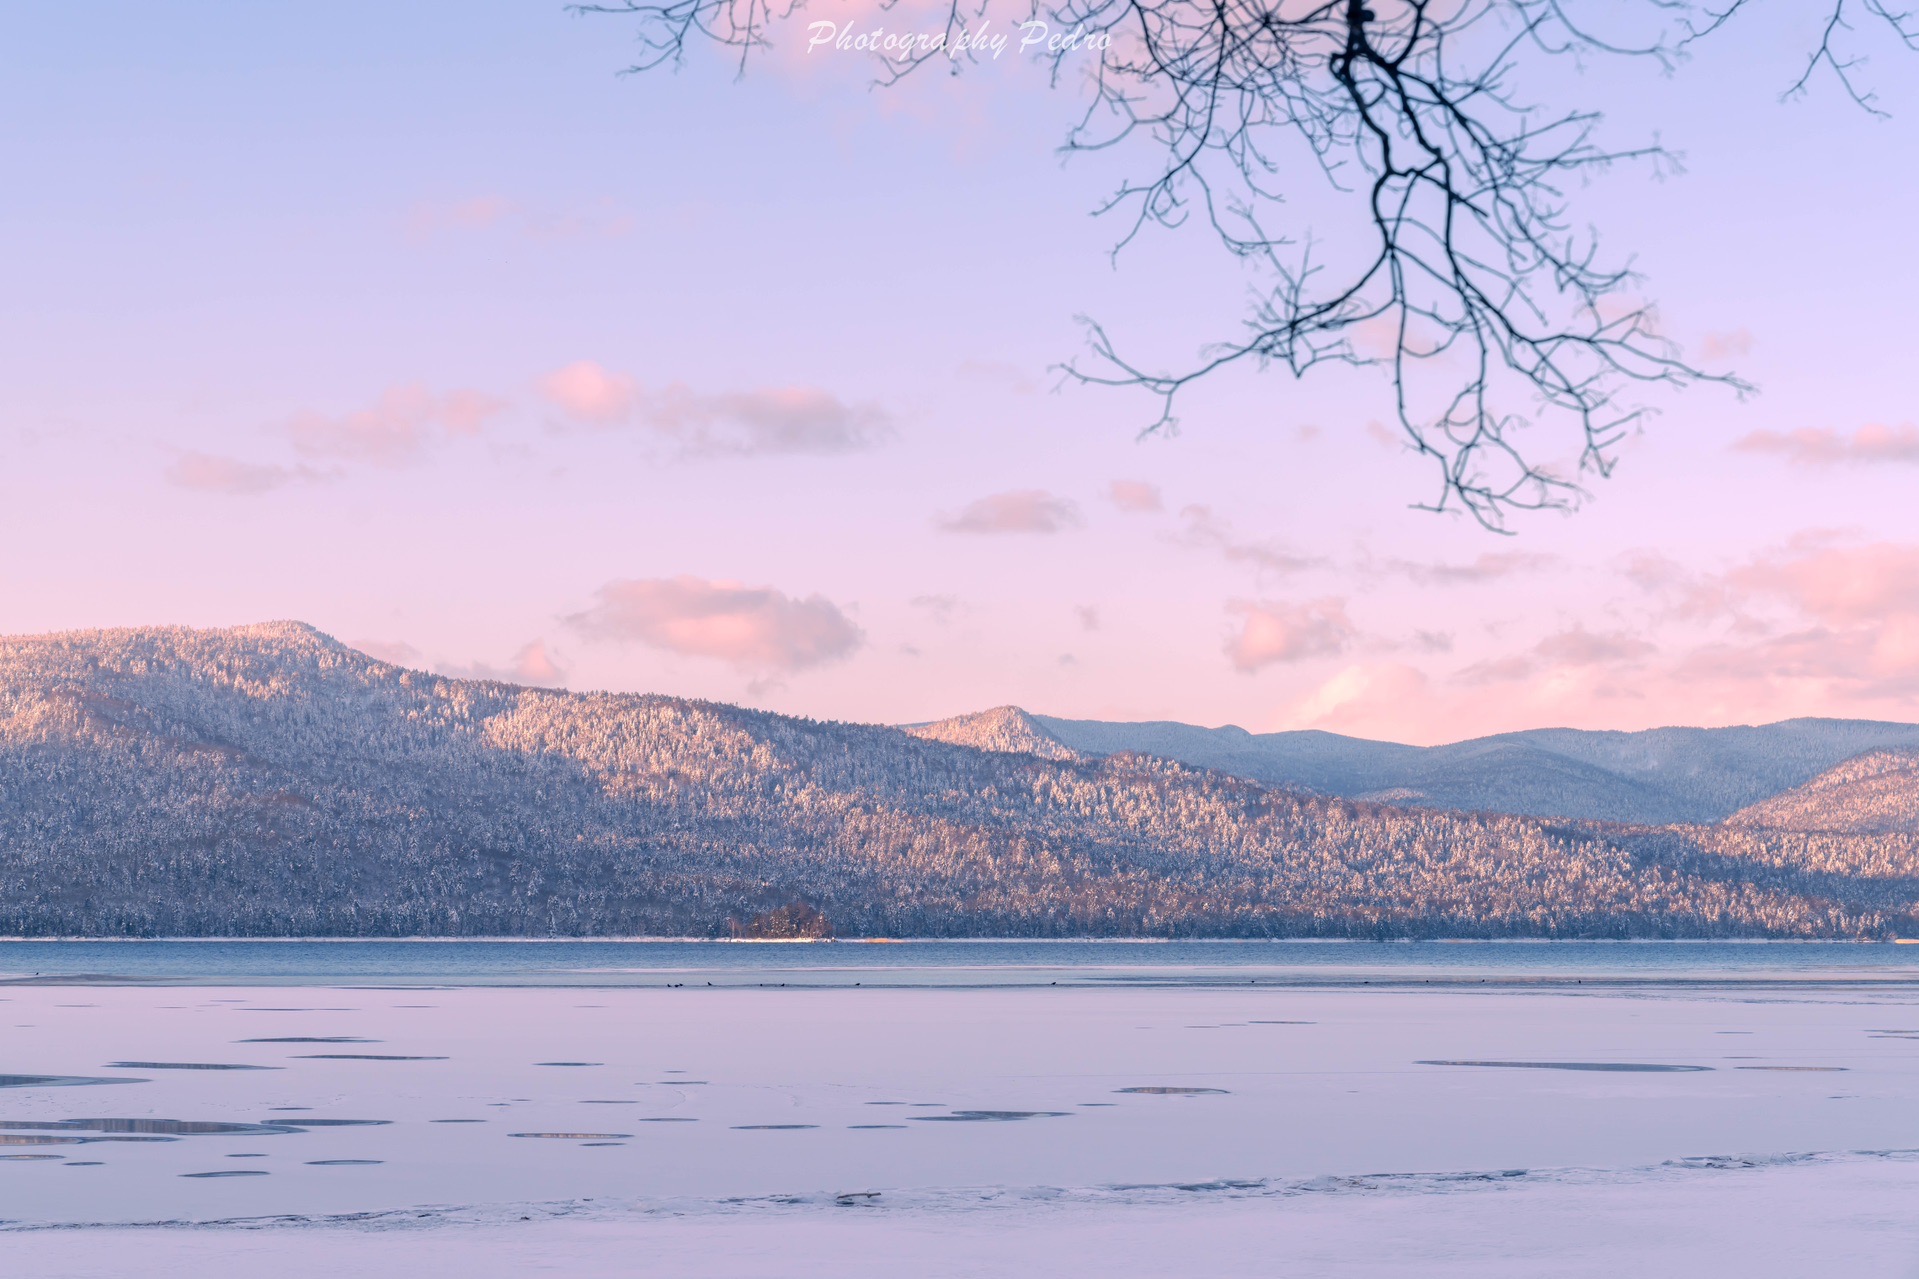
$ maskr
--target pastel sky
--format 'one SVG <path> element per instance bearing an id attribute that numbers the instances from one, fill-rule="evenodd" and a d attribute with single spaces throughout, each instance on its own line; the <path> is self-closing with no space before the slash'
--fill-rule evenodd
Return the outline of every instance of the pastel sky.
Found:
<path id="1" fill-rule="evenodd" d="M 1577 212 L 1640 269 L 1667 331 L 1710 367 L 1737 370 L 1760 388 L 1746 400 L 1709 386 L 1670 399 L 1578 514 L 1521 519 L 1510 538 L 1408 508 L 1429 495 L 1428 472 L 1383 429 L 1389 389 L 1368 371 L 1231 372 L 1196 390 L 1175 437 L 1139 438 L 1154 407 L 1127 391 L 1061 387 L 1049 367 L 1085 351 L 1075 316 L 1088 313 L 1150 364 L 1179 362 L 1238 326 L 1250 282 L 1200 233 L 1153 233 L 1112 260 L 1119 225 L 1088 216 L 1129 165 L 1124 155 L 1062 164 L 1057 148 L 1080 98 L 1019 59 L 875 91 L 867 62 L 787 44 L 740 79 L 716 56 L 676 73 L 624 78 L 632 26 L 536 3 L 109 3 L 0 11 L 0 546 L 0 631 L 301 618 L 381 656 L 450 673 L 713 698 L 832 719 L 914 721 L 1010 702 L 1055 715 L 1334 730 L 1424 743 L 1547 724 L 1610 728 L 1758 722 L 1801 714 L 1919 719 L 1919 416 L 1913 388 L 1919 57 L 1882 47 L 1867 73 L 1891 119 L 1870 118 L 1825 81 L 1781 104 L 1812 36 L 1790 12 L 1751 13 L 1669 76 L 1637 63 L 1556 74 L 1567 105 L 1604 104 L 1613 141 L 1658 137 L 1686 155 L 1683 174 L 1616 168 L 1575 193 Z"/>

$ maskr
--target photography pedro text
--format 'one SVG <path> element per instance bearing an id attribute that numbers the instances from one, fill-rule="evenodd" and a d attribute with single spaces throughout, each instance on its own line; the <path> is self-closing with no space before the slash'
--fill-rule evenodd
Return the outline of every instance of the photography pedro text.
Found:
<path id="1" fill-rule="evenodd" d="M 889 31 L 882 27 L 859 30 L 857 22 L 814 21 L 808 25 L 808 54 L 823 48 L 831 51 L 876 53 L 904 61 L 935 57 L 986 56 L 997 59 L 1010 48 L 1025 53 L 1057 54 L 1079 50 L 1105 51 L 1111 44 L 1111 34 L 1106 32 L 1086 33 L 1082 25 L 1068 31 L 1054 32 L 1045 21 L 1031 19 L 1005 31 L 995 31 L 989 18 L 976 27 L 934 31 Z"/>

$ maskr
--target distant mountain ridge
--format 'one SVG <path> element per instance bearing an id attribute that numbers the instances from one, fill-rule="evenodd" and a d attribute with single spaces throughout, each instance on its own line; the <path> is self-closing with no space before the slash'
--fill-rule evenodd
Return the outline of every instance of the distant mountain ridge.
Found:
<path id="1" fill-rule="evenodd" d="M 166 627 L 0 638 L 0 935 L 181 936 L 641 935 L 1134 936 L 1880 936 L 1919 933 L 1919 834 L 1785 830 L 1753 825 L 1633 827 L 1377 803 L 1275 787 L 1147 754 L 1087 752 L 1088 732 L 1010 709 L 915 731 L 811 720 L 661 695 L 578 693 L 437 676 L 376 660 L 298 622 L 215 630 Z M 1365 767 L 1370 787 L 1396 780 L 1376 766 L 1420 751 L 1321 735 L 1304 739 L 1322 782 Z"/>
<path id="2" fill-rule="evenodd" d="M 1157 756 L 1271 785 L 1372 801 L 1440 808 L 1653 825 L 1715 822 L 1812 779 L 1862 752 L 1888 747 L 1919 748 L 1919 725 L 1832 719 L 1795 719 L 1767 725 L 1709 729 L 1668 727 L 1631 733 L 1539 728 L 1428 748 L 1369 740 L 1312 730 L 1255 735 L 1237 727 L 1204 728 L 1173 722 L 1119 723 L 1062 719 L 1004 707 L 913 728 L 922 735 L 994 749 L 1063 751 L 1092 758 L 1129 752 Z"/>

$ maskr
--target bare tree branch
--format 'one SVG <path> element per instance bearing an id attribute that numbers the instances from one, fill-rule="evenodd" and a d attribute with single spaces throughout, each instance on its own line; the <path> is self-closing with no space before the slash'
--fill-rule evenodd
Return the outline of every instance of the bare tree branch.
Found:
<path id="1" fill-rule="evenodd" d="M 1429 510 L 1463 510 L 1488 528 L 1505 530 L 1513 512 L 1574 506 L 1581 474 L 1609 475 L 1619 442 L 1648 415 L 1639 392 L 1711 381 L 1745 392 L 1738 377 L 1701 371 L 1660 334 L 1629 263 L 1602 257 L 1595 234 L 1571 222 L 1569 187 L 1621 161 L 1663 172 L 1677 163 L 1657 142 L 1621 149 L 1600 142 L 1597 111 L 1542 109 L 1521 91 L 1556 60 L 1638 56 L 1674 66 L 1691 44 L 1728 23 L 1749 0 L 1714 8 L 1677 0 L 1594 6 L 1602 29 L 1575 12 L 1576 0 L 1000 0 L 1012 18 L 1081 37 L 1047 53 L 1056 85 L 1082 71 L 1088 105 L 1063 144 L 1068 153 L 1122 151 L 1156 158 L 1105 200 L 1099 212 L 1122 219 L 1115 254 L 1149 228 L 1202 224 L 1263 283 L 1240 335 L 1208 346 L 1192 364 L 1171 370 L 1142 365 L 1088 319 L 1089 358 L 1062 366 L 1071 381 L 1145 389 L 1159 404 L 1148 432 L 1175 430 L 1181 393 L 1230 365 L 1282 366 L 1298 377 L 1325 363 L 1380 367 L 1391 375 L 1393 413 L 1410 447 L 1436 468 Z M 633 71 L 682 61 L 690 41 L 737 49 L 741 65 L 804 0 L 629 0 L 578 9 L 637 17 L 642 54 Z M 1787 96 L 1801 93 L 1823 67 L 1864 110 L 1880 111 L 1856 77 L 1864 58 L 1846 51 L 1853 9 L 1879 19 L 1905 47 L 1919 48 L 1919 25 L 1879 0 L 1823 0 L 1821 41 Z M 994 0 L 942 0 L 914 21 L 930 41 L 884 60 L 883 84 L 937 61 L 959 69 L 966 30 L 986 19 Z M 1345 206 L 1327 237 L 1266 231 L 1302 193 L 1302 166 Z M 1636 19 L 1652 32 L 1639 38 L 1607 33 Z"/>

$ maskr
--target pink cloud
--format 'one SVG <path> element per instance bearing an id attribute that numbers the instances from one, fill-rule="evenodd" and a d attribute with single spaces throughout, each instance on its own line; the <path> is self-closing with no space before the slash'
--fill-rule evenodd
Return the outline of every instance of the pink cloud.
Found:
<path id="1" fill-rule="evenodd" d="M 290 467 L 273 464 L 251 463 L 232 458 L 195 451 L 182 452 L 165 470 L 165 479 L 174 486 L 195 491 L 225 494 L 233 496 L 255 496 L 294 484 L 327 478 L 320 472 L 306 466 Z"/>
<path id="2" fill-rule="evenodd" d="M 1732 590 L 1783 600 L 1824 623 L 1839 625 L 1880 623 L 1895 615 L 1919 614 L 1919 546 L 1881 542 L 1860 546 L 1821 546 L 1802 543 L 1733 570 L 1726 579 Z"/>
<path id="3" fill-rule="evenodd" d="M 1163 510 L 1162 491 L 1155 485 L 1140 481 L 1116 480 L 1109 485 L 1108 496 L 1113 505 L 1123 512 L 1132 513 L 1154 513 Z"/>
<path id="4" fill-rule="evenodd" d="M 541 378 L 539 389 L 546 398 L 570 417 L 594 425 L 616 425 L 628 421 L 634 412 L 638 398 L 638 383 L 628 375 L 610 372 L 594 361 L 581 359 Z"/>
<path id="5" fill-rule="evenodd" d="M 436 667 L 437 673 L 453 678 L 483 680 L 537 687 L 560 687 L 565 684 L 566 670 L 541 640 L 534 640 L 517 651 L 510 662 L 499 666 L 482 662 L 463 664 L 442 664 Z"/>
<path id="6" fill-rule="evenodd" d="M 505 407 L 503 402 L 475 391 L 455 391 L 444 397 L 435 397 L 416 383 L 388 389 L 374 407 L 335 417 L 309 413 L 296 416 L 285 429 L 295 451 L 310 457 L 357 461 L 384 466 L 397 466 L 416 460 L 438 434 L 471 435 L 479 432 L 482 422 Z"/>
<path id="7" fill-rule="evenodd" d="M 1862 426 L 1850 435 L 1831 428 L 1802 428 L 1788 432 L 1760 430 L 1750 433 L 1734 443 L 1733 448 L 1738 451 L 1782 456 L 1794 463 L 1818 466 L 1846 464 L 1919 463 L 1919 429 L 1908 423 L 1896 427 L 1876 424 Z"/>
<path id="8" fill-rule="evenodd" d="M 1023 533 L 1050 534 L 1078 526 L 1081 520 L 1077 507 L 1070 501 L 1039 490 L 1016 490 L 985 496 L 970 503 L 956 515 L 942 516 L 937 525 L 945 531 L 982 534 Z"/>
<path id="9" fill-rule="evenodd" d="M 874 404 L 848 404 L 822 389 L 797 386 L 738 392 L 702 393 L 677 382 L 656 393 L 647 393 L 631 375 L 609 371 L 594 361 L 581 360 L 548 374 L 538 385 L 543 396 L 568 417 L 583 424 L 608 427 L 638 423 L 671 440 L 690 456 L 772 454 L 835 454 L 868 448 L 892 432 L 891 417 Z"/>
<path id="10" fill-rule="evenodd" d="M 1240 631 L 1225 648 L 1235 668 L 1248 673 L 1271 664 L 1292 662 L 1338 654 L 1348 648 L 1357 635 L 1346 614 L 1343 599 L 1327 598 L 1299 604 L 1235 601 L 1228 609 L 1243 619 Z"/>
<path id="11" fill-rule="evenodd" d="M 1283 719 L 1286 727 L 1315 728 L 1393 739 L 1417 737 L 1431 719 L 1435 700 L 1424 672 L 1403 663 L 1349 665 L 1328 678 L 1297 703 Z"/>
<path id="12" fill-rule="evenodd" d="M 755 674 L 794 672 L 849 656 L 863 643 L 863 633 L 836 605 L 819 595 L 798 599 L 773 589 L 681 576 L 673 579 L 617 580 L 598 589 L 593 606 L 566 619 L 579 631 L 594 638 L 634 642 L 683 655 L 714 658 Z"/>

